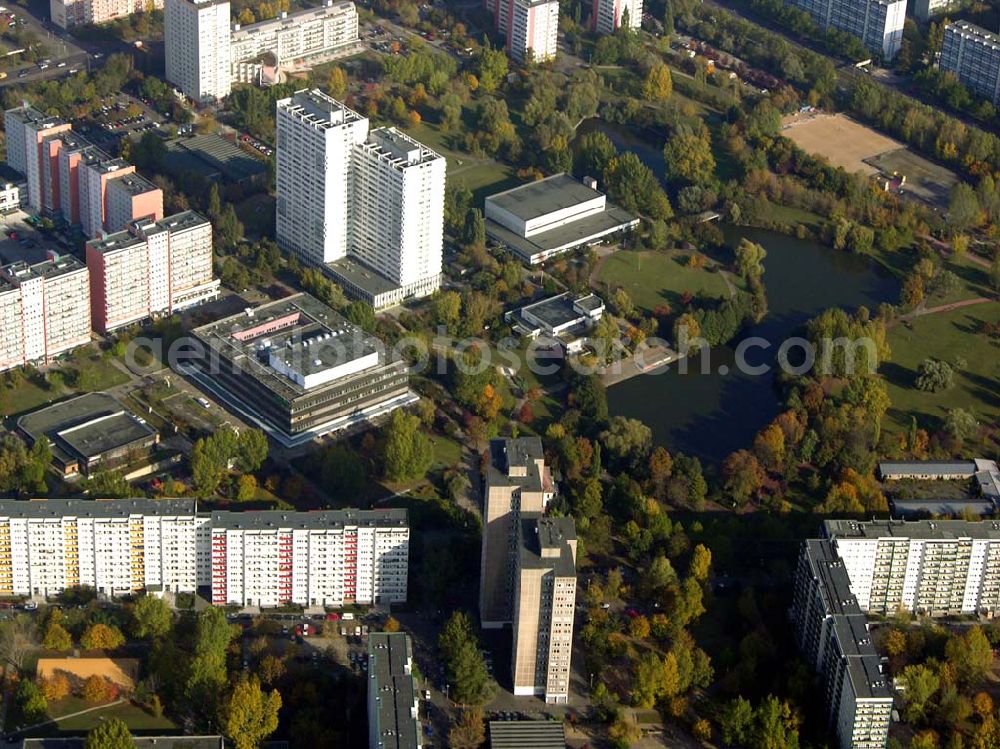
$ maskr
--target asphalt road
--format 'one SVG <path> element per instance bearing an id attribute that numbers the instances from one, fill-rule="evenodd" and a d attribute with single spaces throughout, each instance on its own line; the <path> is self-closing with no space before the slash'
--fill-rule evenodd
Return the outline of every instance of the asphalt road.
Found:
<path id="1" fill-rule="evenodd" d="M 123 42 L 113 42 L 76 39 L 70 32 L 64 31 L 50 23 L 47 0 L 30 0 L 28 6 L 9 5 L 10 10 L 26 22 L 27 26 L 47 48 L 46 59 L 50 60 L 49 67 L 43 70 L 36 64 L 25 62 L 7 69 L 8 77 L 0 82 L 0 87 L 63 77 L 70 74 L 71 70 L 88 70 L 101 66 L 106 55 L 119 51 L 127 51 L 133 48 Z M 66 63 L 61 68 L 59 63 Z"/>

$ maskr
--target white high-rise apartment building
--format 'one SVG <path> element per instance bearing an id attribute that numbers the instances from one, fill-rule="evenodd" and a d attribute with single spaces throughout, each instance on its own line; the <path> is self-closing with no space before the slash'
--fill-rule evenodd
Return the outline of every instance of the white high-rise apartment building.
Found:
<path id="1" fill-rule="evenodd" d="M 833 29 L 849 33 L 859 38 L 868 50 L 886 60 L 892 59 L 901 47 L 907 0 L 790 0 L 790 4 L 810 14 L 822 30 Z"/>
<path id="2" fill-rule="evenodd" d="M 353 296 L 364 299 L 377 308 L 395 305 L 407 298 L 429 295 L 440 287 L 446 162 L 441 156 L 392 128 L 380 128 L 369 133 L 369 120 L 317 90 L 301 91 L 277 103 L 277 237 L 279 246 L 329 273 Z"/>
<path id="3" fill-rule="evenodd" d="M 266 606 L 294 603 L 305 606 L 404 602 L 406 598 L 409 533 L 406 510 L 306 512 L 228 512 L 198 513 L 195 500 L 92 500 L 56 499 L 32 501 L 0 500 L 0 595 L 50 596 L 72 587 L 86 585 L 107 596 L 152 590 L 193 592 L 200 586 L 212 586 L 212 603 Z"/>
<path id="4" fill-rule="evenodd" d="M 629 28 L 638 30 L 641 26 L 643 7 L 642 0 L 594 0 L 592 8 L 592 22 L 593 28 L 599 35 L 612 34 L 626 23 Z"/>
<path id="5" fill-rule="evenodd" d="M 392 127 L 372 130 L 367 141 L 354 148 L 354 191 L 351 247 L 357 258 L 399 287 L 412 290 L 414 296 L 427 296 L 439 288 L 442 269 L 442 246 L 446 160 Z"/>
<path id="6" fill-rule="evenodd" d="M 194 500 L 91 500 L 52 499 L 28 501 L 0 501 L 0 595 L 52 596 L 72 587 L 88 586 L 105 595 L 126 594 L 150 588 L 168 591 L 193 591 L 211 581 L 208 554 L 197 554 L 198 547 L 208 549 L 209 516 L 196 514 Z"/>
<path id="7" fill-rule="evenodd" d="M 355 146 L 364 142 L 368 132 L 368 120 L 339 102 L 316 90 L 297 92 L 292 98 L 279 101 L 277 105 L 277 130 L 276 171 L 277 196 L 276 232 L 279 246 L 313 265 L 322 265 L 345 257 L 348 253 L 351 206 L 352 154 Z"/>
<path id="8" fill-rule="evenodd" d="M 1000 103 L 1000 38 L 997 34 L 965 21 L 949 23 L 945 28 L 939 65 L 940 69 L 954 73 L 962 84 L 966 86 L 973 94 L 989 99 L 994 103 Z"/>
<path id="9" fill-rule="evenodd" d="M 34 362 L 49 362 L 57 356 L 90 341 L 89 313 L 90 309 L 89 281 L 86 266 L 71 256 L 67 256 L 32 265 L 20 262 L 0 268 L 0 341 L 0 371 Z"/>
<path id="10" fill-rule="evenodd" d="M 208 220 L 193 211 L 188 211 L 157 221 L 147 219 L 134 222 L 128 229 L 88 243 L 86 251 L 91 287 L 91 316 L 94 330 L 105 333 L 159 314 L 167 314 L 213 299 L 218 295 L 220 282 L 213 277 L 213 258 L 212 227 Z"/>
<path id="11" fill-rule="evenodd" d="M 1000 522 L 988 520 L 980 522 L 954 520 L 932 521 L 881 521 L 861 522 L 839 520 L 825 522 L 824 531 L 844 565 L 851 581 L 851 587 L 862 611 L 891 615 L 900 609 L 929 615 L 992 614 L 1000 610 Z"/>
<path id="12" fill-rule="evenodd" d="M 134 13 L 147 12 L 151 9 L 163 9 L 163 0 L 50 0 L 50 16 L 54 24 L 63 29 L 86 24 L 102 24 Z"/>
<path id="13" fill-rule="evenodd" d="M 230 12 L 230 0 L 166 0 L 164 22 L 166 78 L 188 97 L 199 102 L 210 102 L 229 96 L 232 80 Z"/>
<path id="14" fill-rule="evenodd" d="M 276 606 L 294 602 L 308 606 L 339 606 L 345 603 L 397 603 L 406 601 L 409 530 L 405 510 L 372 511 L 345 510 L 303 513 L 261 512 L 216 512 L 212 514 L 211 548 L 213 576 L 213 603 L 221 605 Z"/>

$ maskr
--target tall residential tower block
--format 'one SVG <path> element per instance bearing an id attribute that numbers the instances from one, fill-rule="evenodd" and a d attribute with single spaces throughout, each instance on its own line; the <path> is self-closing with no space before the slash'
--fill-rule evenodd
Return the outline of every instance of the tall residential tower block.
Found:
<path id="1" fill-rule="evenodd" d="M 277 240 L 280 247 L 330 274 L 351 295 L 380 308 L 396 305 L 407 298 L 427 296 L 439 288 L 441 280 L 446 159 L 393 128 L 369 129 L 369 120 L 318 90 L 304 90 L 277 102 Z"/>
<path id="2" fill-rule="evenodd" d="M 164 0 L 164 28 L 166 79 L 173 84 L 186 96 L 197 102 L 208 103 L 230 95 L 232 81 L 230 0 Z"/>

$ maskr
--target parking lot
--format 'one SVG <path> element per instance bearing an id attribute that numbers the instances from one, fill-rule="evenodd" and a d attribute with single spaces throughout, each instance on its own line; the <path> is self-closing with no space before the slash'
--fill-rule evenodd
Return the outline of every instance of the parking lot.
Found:
<path id="1" fill-rule="evenodd" d="M 32 264 L 44 261 L 46 257 L 46 250 L 53 248 L 53 243 L 45 237 L 27 222 L 28 214 L 19 211 L 0 218 L 0 265 L 6 265 L 15 262 L 23 261 Z"/>

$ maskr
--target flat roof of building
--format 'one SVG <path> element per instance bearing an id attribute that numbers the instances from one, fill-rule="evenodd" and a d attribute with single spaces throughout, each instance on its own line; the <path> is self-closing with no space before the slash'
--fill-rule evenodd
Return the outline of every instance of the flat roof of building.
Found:
<path id="1" fill-rule="evenodd" d="M 159 189 L 153 183 L 136 173 L 131 173 L 114 179 L 109 182 L 108 187 L 110 189 L 122 190 L 133 196 L 151 192 Z"/>
<path id="2" fill-rule="evenodd" d="M 912 460 L 904 461 L 883 461 L 878 464 L 879 473 L 883 476 L 897 474 L 924 473 L 936 475 L 972 476 L 976 469 L 976 463 L 972 460 L 928 461 Z"/>
<path id="3" fill-rule="evenodd" d="M 22 106 L 10 109 L 5 111 L 5 118 L 13 118 L 23 123 L 38 126 L 45 129 L 62 125 L 67 124 L 67 121 L 58 116 L 51 116 L 26 103 Z"/>
<path id="4" fill-rule="evenodd" d="M 561 173 L 546 178 L 525 184 L 487 197 L 487 201 L 527 222 L 531 220 L 565 208 L 569 208 L 603 196 L 603 194 L 591 188 L 567 174 Z"/>
<path id="5" fill-rule="evenodd" d="M 946 26 L 946 30 L 953 30 L 975 37 L 983 43 L 1000 47 L 1000 36 L 980 26 L 964 20 L 958 20 L 950 23 Z"/>
<path id="6" fill-rule="evenodd" d="M 531 262 L 533 257 L 540 254 L 568 250 L 582 245 L 591 244 L 610 234 L 630 228 L 638 224 L 640 219 L 607 200 L 603 211 L 578 219 L 559 227 L 535 234 L 529 237 L 523 237 L 491 219 L 486 220 L 487 234 L 496 241 L 501 243 L 526 261 Z"/>
<path id="7" fill-rule="evenodd" d="M 394 169 L 401 171 L 411 167 L 437 160 L 442 160 L 442 156 L 409 136 L 393 127 L 384 127 L 371 130 L 363 146 L 365 150 L 389 165 Z"/>
<path id="8" fill-rule="evenodd" d="M 23 261 L 19 261 L 0 268 L 0 273 L 18 282 L 35 278 L 42 278 L 49 279 L 77 271 L 86 270 L 86 266 L 74 256 L 66 255 L 34 264 L 29 264 Z"/>
<path id="9" fill-rule="evenodd" d="M 856 597 L 851 590 L 849 576 L 842 561 L 837 555 L 829 542 L 823 539 L 807 539 L 806 546 L 811 570 L 821 590 L 823 602 L 829 615 L 854 615 L 862 613 Z"/>
<path id="10" fill-rule="evenodd" d="M 584 300 L 583 308 L 593 311 L 603 306 L 603 302 L 593 294 L 589 294 L 584 297 L 573 297 L 568 291 L 525 306 L 518 310 L 523 313 L 528 312 L 539 319 L 551 330 L 580 320 L 584 315 L 574 307 L 579 301 Z"/>
<path id="11" fill-rule="evenodd" d="M 194 499 L 80 499 L 52 498 L 48 499 L 16 500 L 0 500 L 0 517 L 9 518 L 46 519 L 56 519 L 64 517 L 123 519 L 135 515 L 170 516 L 195 515 L 198 506 Z"/>
<path id="12" fill-rule="evenodd" d="M 407 527 L 408 514 L 405 509 L 394 508 L 383 510 L 357 510 L 353 509 L 303 512 L 263 511 L 248 512 L 230 511 L 212 511 L 212 527 L 236 530 L 259 531 L 275 531 L 279 529 L 325 530 L 330 529 L 335 530 L 347 527 Z"/>
<path id="13" fill-rule="evenodd" d="M 910 538 L 926 540 L 953 540 L 966 538 L 1000 540 L 1000 521 L 993 520 L 973 521 L 956 519 L 952 520 L 885 520 L 857 521 L 842 519 L 824 521 L 823 526 L 826 537 L 833 539 L 841 538 L 849 539 Z"/>
<path id="14" fill-rule="evenodd" d="M 547 517 L 535 512 L 521 513 L 519 520 L 521 526 L 520 567 L 528 569 L 552 569 L 554 574 L 560 577 L 575 577 L 576 571 L 574 551 L 570 543 L 576 541 L 575 523 L 571 517 Z"/>
<path id="15" fill-rule="evenodd" d="M 127 409 L 109 394 L 97 392 L 85 394 L 35 411 L 20 417 L 17 422 L 18 428 L 34 441 L 44 436 L 48 439 L 54 452 L 62 451 L 63 455 L 56 455 L 65 462 L 66 458 L 73 457 L 90 460 L 112 450 L 124 447 L 153 438 L 157 431 Z"/>
<path id="16" fill-rule="evenodd" d="M 385 362 L 386 350 L 380 341 L 344 318 L 332 309 L 308 294 L 301 293 L 203 325 L 192 331 L 193 335 L 273 391 L 288 400 L 308 392 L 306 388 L 270 366 L 271 353 L 286 352 L 290 370 L 306 374 L 349 362 L 379 352 L 379 365 Z"/>
<path id="17" fill-rule="evenodd" d="M 253 178 L 265 173 L 267 169 L 266 164 L 217 133 L 172 139 L 165 144 L 169 155 L 164 164 L 169 171 L 176 174 L 185 171 L 194 171 L 205 176 L 220 175 L 229 181 L 238 182 Z"/>
<path id="18" fill-rule="evenodd" d="M 327 270 L 347 283 L 352 284 L 368 293 L 374 297 L 397 290 L 399 286 L 381 274 L 354 258 L 345 257 L 326 264 Z"/>
<path id="19" fill-rule="evenodd" d="M 224 738 L 220 736 L 158 736 L 156 737 L 133 737 L 133 741 L 137 749 L 224 749 Z M 83 736 L 76 738 L 36 738 L 24 739 L 21 749 L 83 749 L 86 740 Z"/>
<path id="20" fill-rule="evenodd" d="M 294 93 L 292 97 L 277 101 L 278 110 L 286 111 L 308 124 L 326 129 L 365 119 L 363 116 L 348 107 L 343 103 L 331 97 L 317 89 L 302 89 Z"/>
<path id="21" fill-rule="evenodd" d="M 490 749 L 565 749 L 566 745 L 565 730 L 562 722 L 557 720 L 514 720 L 510 721 L 489 721 Z"/>
<path id="22" fill-rule="evenodd" d="M 517 486 L 530 491 L 552 491 L 551 477 L 546 470 L 545 475 L 540 475 L 535 468 L 536 461 L 545 459 L 540 437 L 535 436 L 512 438 L 500 438 L 491 440 L 489 446 L 490 461 L 487 474 L 489 483 L 494 486 Z M 511 466 L 526 468 L 526 476 L 510 475 Z"/>
<path id="23" fill-rule="evenodd" d="M 404 633 L 371 633 L 368 640 L 368 652 L 369 660 L 368 685 L 369 695 L 377 695 L 378 707 L 374 714 L 376 725 L 371 727 L 372 733 L 378 736 L 382 749 L 415 749 L 419 745 L 420 733 L 419 722 L 412 713 L 417 697 L 414 676 L 409 672 L 412 655 L 412 648 L 409 636 Z"/>
<path id="24" fill-rule="evenodd" d="M 856 697 L 863 699 L 892 700 L 891 694 L 869 631 L 867 621 L 850 587 L 850 581 L 844 565 L 837 555 L 830 542 L 824 539 L 807 539 L 806 552 L 811 571 L 819 587 L 820 599 L 827 615 L 832 619 L 833 633 L 838 651 L 837 656 L 846 662 L 846 672 Z"/>
<path id="25" fill-rule="evenodd" d="M 893 517 L 910 518 L 949 516 L 954 517 L 969 515 L 983 517 L 991 516 L 997 508 L 992 501 L 972 499 L 965 500 L 945 499 L 892 499 L 891 504 Z"/>
<path id="26" fill-rule="evenodd" d="M 328 2 L 318 7 L 307 8 L 285 15 L 234 28 L 232 32 L 232 41 L 236 42 L 241 37 L 249 36 L 264 32 L 271 32 L 278 29 L 283 29 L 303 23 L 342 13 L 356 12 L 355 2 L 347 1 L 342 2 Z"/>

